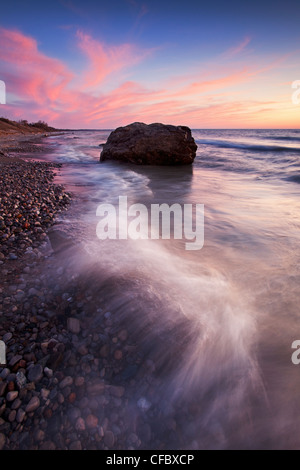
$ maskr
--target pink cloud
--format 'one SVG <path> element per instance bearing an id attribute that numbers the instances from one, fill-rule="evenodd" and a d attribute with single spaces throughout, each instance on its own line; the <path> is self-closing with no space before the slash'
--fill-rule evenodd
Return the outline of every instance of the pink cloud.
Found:
<path id="1" fill-rule="evenodd" d="M 84 76 L 84 86 L 87 88 L 99 85 L 110 75 L 123 69 L 128 68 L 136 64 L 144 58 L 150 51 L 140 51 L 134 44 L 122 44 L 119 46 L 108 46 L 94 39 L 81 31 L 77 31 L 77 35 L 79 47 L 84 53 L 89 60 L 89 67 Z"/>
<path id="2" fill-rule="evenodd" d="M 128 80 L 127 73 L 134 66 L 149 56 L 154 50 L 142 50 L 135 44 L 123 44 L 111 46 L 97 40 L 82 31 L 77 33 L 77 45 L 79 54 L 85 56 L 87 67 L 77 72 L 71 71 L 68 65 L 62 61 L 48 56 L 39 50 L 36 40 L 19 32 L 0 28 L 0 45 L 1 79 L 6 80 L 8 92 L 13 96 L 10 105 L 6 106 L 12 117 L 30 119 L 42 119 L 60 128 L 93 127 L 113 127 L 137 120 L 148 122 L 157 121 L 186 124 L 192 127 L 235 127 L 246 126 L 258 122 L 260 115 L 271 117 L 276 113 L 276 99 L 271 102 L 267 98 L 255 103 L 243 95 L 250 85 L 258 87 L 260 77 L 266 78 L 267 74 L 281 67 L 288 56 L 276 57 L 260 66 L 258 62 L 248 60 L 246 66 L 241 62 L 212 63 L 202 67 L 202 71 L 187 72 L 184 76 L 171 76 L 154 88 L 134 80 Z M 246 37 L 243 42 L 231 50 L 231 56 L 238 55 L 251 41 Z M 115 83 L 108 92 L 104 87 L 112 76 Z M 278 115 L 283 101 L 278 102 Z"/>
<path id="3" fill-rule="evenodd" d="M 17 31 L 11 31 L 0 27 L 0 41 L 1 45 L 0 52 L 0 59 L 3 63 L 2 72 L 4 79 L 6 79 L 9 87 L 13 84 L 14 87 L 13 92 L 22 96 L 27 100 L 33 99 L 37 104 L 41 105 L 58 99 L 64 89 L 72 79 L 73 75 L 63 63 L 57 59 L 49 57 L 38 51 L 37 43 L 34 39 L 24 35 Z"/>

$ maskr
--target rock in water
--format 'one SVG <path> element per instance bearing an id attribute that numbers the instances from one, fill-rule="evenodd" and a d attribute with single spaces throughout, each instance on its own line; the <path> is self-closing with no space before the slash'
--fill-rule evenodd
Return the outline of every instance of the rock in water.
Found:
<path id="1" fill-rule="evenodd" d="M 100 162 L 107 160 L 118 160 L 135 164 L 154 165 L 177 165 L 192 164 L 196 155 L 197 146 L 191 134 L 191 130 L 185 126 L 180 126 L 166 125 L 159 123 L 147 125 L 143 123 L 136 122 L 124 127 L 119 127 L 110 134 L 106 143 L 100 155 Z"/>

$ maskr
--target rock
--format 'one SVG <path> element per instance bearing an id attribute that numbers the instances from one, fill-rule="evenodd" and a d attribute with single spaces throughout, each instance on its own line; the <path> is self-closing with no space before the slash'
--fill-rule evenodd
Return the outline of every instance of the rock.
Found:
<path id="1" fill-rule="evenodd" d="M 75 378 L 75 382 L 74 382 L 76 387 L 82 387 L 80 386 L 84 385 L 85 381 L 84 377 L 80 376 L 79 376 Z"/>
<path id="2" fill-rule="evenodd" d="M 19 398 L 16 398 L 13 402 L 11 406 L 11 409 L 17 409 L 21 406 L 22 402 Z"/>
<path id="3" fill-rule="evenodd" d="M 12 423 L 15 419 L 16 417 L 16 410 L 12 410 L 12 412 L 11 410 L 8 417 L 8 421 Z"/>
<path id="4" fill-rule="evenodd" d="M 39 406 L 40 404 L 40 401 L 38 397 L 34 396 L 34 398 L 33 396 L 27 405 L 25 410 L 27 414 L 28 413 L 35 411 Z"/>
<path id="5" fill-rule="evenodd" d="M 57 254 L 68 249 L 73 246 L 74 246 L 74 243 L 72 239 L 68 237 L 68 235 L 64 232 L 60 230 L 55 229 L 51 229 L 48 234 L 49 238 L 53 251 Z"/>
<path id="6" fill-rule="evenodd" d="M 9 374 L 10 374 L 10 369 L 6 368 L 4 368 L 1 373 L 0 376 L 2 379 L 6 379 Z"/>
<path id="7" fill-rule="evenodd" d="M 118 334 L 118 338 L 122 341 L 126 341 L 128 336 L 128 333 L 126 329 L 121 330 Z"/>
<path id="8" fill-rule="evenodd" d="M 19 362 L 22 358 L 22 356 L 20 355 L 16 355 L 12 357 L 9 362 L 9 366 L 12 367 Z"/>
<path id="9" fill-rule="evenodd" d="M 45 367 L 44 370 L 44 372 L 47 378 L 51 378 L 53 375 L 53 371 L 47 367 Z"/>
<path id="10" fill-rule="evenodd" d="M 100 381 L 97 381 L 93 383 L 89 383 L 87 386 L 87 391 L 89 395 L 97 395 L 102 393 L 105 388 L 105 383 Z"/>
<path id="11" fill-rule="evenodd" d="M 67 320 L 67 327 L 70 332 L 74 334 L 78 334 L 80 331 L 80 322 L 77 318 L 71 317 L 70 316 Z"/>
<path id="12" fill-rule="evenodd" d="M 51 441 L 46 441 L 38 448 L 41 450 L 55 450 L 56 448 L 55 444 Z"/>
<path id="13" fill-rule="evenodd" d="M 98 419 L 95 415 L 89 414 L 86 418 L 86 427 L 92 429 L 97 427 L 98 423 Z"/>
<path id="14" fill-rule="evenodd" d="M 78 432 L 85 431 L 86 427 L 85 428 L 85 423 L 83 419 L 84 418 L 79 417 L 76 422 L 75 427 L 75 428 Z"/>
<path id="15" fill-rule="evenodd" d="M 69 450 L 82 450 L 82 446 L 80 441 L 79 440 L 75 440 L 77 441 L 73 441 L 71 444 L 70 443 Z"/>
<path id="16" fill-rule="evenodd" d="M 73 378 L 71 376 L 67 376 L 60 382 L 59 387 L 62 389 L 73 384 Z"/>
<path id="17" fill-rule="evenodd" d="M 110 386 L 109 389 L 111 394 L 116 397 L 119 398 L 121 398 L 124 394 L 125 390 L 123 386 Z"/>
<path id="18" fill-rule="evenodd" d="M 8 392 L 6 396 L 6 400 L 9 402 L 13 401 L 17 398 L 18 394 L 18 391 L 11 391 L 9 392 Z"/>
<path id="19" fill-rule="evenodd" d="M 158 123 L 147 125 L 143 123 L 136 122 L 127 126 L 118 128 L 110 134 L 106 143 L 103 147 L 100 157 L 100 162 L 107 160 L 118 160 L 135 164 L 154 165 L 180 165 L 193 163 L 196 155 L 197 146 L 191 134 L 191 130 L 185 126 L 180 126 L 166 125 Z"/>
<path id="20" fill-rule="evenodd" d="M 16 382 L 19 389 L 22 389 L 25 385 L 27 381 L 25 374 L 22 371 L 18 371 L 16 374 Z"/>
<path id="21" fill-rule="evenodd" d="M 122 359 L 123 355 L 123 354 L 121 350 L 116 350 L 114 353 L 114 357 L 117 361 L 118 360 Z"/>
<path id="22" fill-rule="evenodd" d="M 6 333 L 3 337 L 3 341 L 6 343 L 11 339 L 13 335 L 11 334 L 13 333 L 10 332 Z"/>
<path id="23" fill-rule="evenodd" d="M 29 381 L 32 382 L 36 383 L 40 381 L 43 376 L 43 368 L 41 364 L 36 364 L 30 368 L 27 376 Z"/>
<path id="24" fill-rule="evenodd" d="M 105 445 L 109 448 L 112 448 L 115 442 L 115 438 L 113 432 L 111 431 L 106 431 L 104 435 L 104 441 Z"/>
<path id="25" fill-rule="evenodd" d="M 7 383 L 2 381 L 2 383 L 0 380 L 0 397 L 4 395 L 6 387 L 7 387 Z"/>
<path id="26" fill-rule="evenodd" d="M 2 450 L 5 444 L 6 440 L 5 435 L 2 433 L 0 433 L 0 450 Z"/>
<path id="27" fill-rule="evenodd" d="M 45 436 L 45 432 L 41 429 L 37 429 L 34 434 L 34 437 L 35 441 L 39 442 L 44 440 Z"/>
<path id="28" fill-rule="evenodd" d="M 137 407 L 143 411 L 148 411 L 150 409 L 151 405 L 151 404 L 145 397 L 141 397 L 137 402 Z"/>
<path id="29" fill-rule="evenodd" d="M 50 390 L 43 388 L 42 388 L 40 392 L 41 396 L 43 399 L 44 400 L 46 401 L 50 393 Z"/>
<path id="30" fill-rule="evenodd" d="M 19 423 L 21 423 L 23 420 L 26 414 L 24 410 L 20 408 L 17 413 L 16 417 L 16 421 Z"/>

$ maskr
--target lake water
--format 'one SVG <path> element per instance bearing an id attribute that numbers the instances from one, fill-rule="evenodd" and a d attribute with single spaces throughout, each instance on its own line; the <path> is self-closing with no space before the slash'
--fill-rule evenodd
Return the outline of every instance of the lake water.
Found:
<path id="1" fill-rule="evenodd" d="M 199 149 L 193 167 L 143 167 L 110 162 L 99 163 L 100 144 L 106 142 L 109 131 L 76 131 L 46 138 L 50 151 L 37 157 L 65 164 L 56 180 L 76 195 L 72 208 L 58 220 L 59 226 L 80 248 L 69 261 L 77 272 L 90 272 L 92 265 L 95 283 L 99 272 L 99 289 L 110 279 L 120 280 L 117 288 L 107 290 L 106 301 L 110 311 L 134 324 L 142 353 L 159 364 L 161 386 L 153 392 L 159 395 L 167 416 L 169 406 L 178 413 L 190 402 L 198 403 L 193 422 L 181 422 L 189 438 L 185 444 L 200 448 L 300 448 L 300 367 L 291 362 L 291 343 L 300 337 L 300 130 L 192 130 Z M 127 196 L 129 204 L 139 203 L 148 206 L 155 204 L 204 204 L 204 244 L 202 249 L 189 251 L 185 249 L 185 239 L 155 240 L 101 240 L 95 235 L 99 219 L 95 213 L 99 204 L 109 203 L 117 207 L 119 196 Z"/>

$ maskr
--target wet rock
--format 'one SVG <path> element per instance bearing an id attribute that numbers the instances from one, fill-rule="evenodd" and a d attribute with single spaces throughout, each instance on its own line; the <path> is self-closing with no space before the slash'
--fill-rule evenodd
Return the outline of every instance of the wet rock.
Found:
<path id="1" fill-rule="evenodd" d="M 26 414 L 26 412 L 21 408 L 19 408 L 16 415 L 16 420 L 19 424 L 20 423 L 23 421 Z"/>
<path id="2" fill-rule="evenodd" d="M 86 418 L 85 423 L 87 428 L 92 429 L 96 428 L 98 424 L 98 418 L 94 415 L 93 414 L 89 414 Z"/>
<path id="3" fill-rule="evenodd" d="M 25 410 L 27 414 L 28 413 L 35 411 L 40 405 L 40 401 L 38 397 L 36 396 L 33 396 L 27 405 Z"/>
<path id="4" fill-rule="evenodd" d="M 73 317 L 69 317 L 67 321 L 67 327 L 70 332 L 74 334 L 79 334 L 80 332 L 80 322 L 78 319 Z"/>
<path id="5" fill-rule="evenodd" d="M 71 444 L 70 443 L 69 450 L 82 450 L 82 446 L 80 441 L 79 440 L 75 440 L 77 441 L 73 441 Z"/>
<path id="6" fill-rule="evenodd" d="M 79 417 L 76 422 L 75 427 L 75 428 L 78 432 L 82 432 L 85 431 L 86 428 L 84 419 L 80 417 Z"/>
<path id="7" fill-rule="evenodd" d="M 16 381 L 17 385 L 21 390 L 26 384 L 27 380 L 25 375 L 22 371 L 18 371 L 16 374 Z"/>
<path id="8" fill-rule="evenodd" d="M 45 441 L 39 448 L 41 450 L 55 450 L 56 448 L 55 444 L 54 443 L 54 442 L 47 440 L 49 441 Z"/>
<path id="9" fill-rule="evenodd" d="M 5 444 L 6 440 L 6 438 L 4 434 L 2 433 L 0 433 L 0 450 L 2 450 Z"/>
<path id="10" fill-rule="evenodd" d="M 9 402 L 13 401 L 17 398 L 18 394 L 18 391 L 10 391 L 12 392 L 8 392 L 6 396 L 6 400 Z"/>
<path id="11" fill-rule="evenodd" d="M 9 366 L 12 367 L 18 362 L 22 359 L 22 356 L 17 354 L 18 355 L 13 356 L 10 360 L 9 362 Z"/>
<path id="12" fill-rule="evenodd" d="M 105 388 L 105 383 L 101 381 L 97 381 L 93 383 L 89 383 L 87 386 L 87 393 L 90 395 L 97 395 L 102 393 Z"/>
<path id="13" fill-rule="evenodd" d="M 4 395 L 6 387 L 7 387 L 7 383 L 3 381 L 1 382 L 0 380 L 0 397 Z"/>
<path id="14" fill-rule="evenodd" d="M 53 375 L 53 370 L 52 370 L 47 367 L 45 367 L 44 370 L 44 372 L 47 378 L 51 378 Z"/>
<path id="15" fill-rule="evenodd" d="M 80 386 L 84 385 L 85 381 L 84 377 L 80 376 L 79 376 L 75 378 L 75 382 L 74 382 L 76 387 L 82 387 Z"/>
<path id="16" fill-rule="evenodd" d="M 184 126 L 175 126 L 156 123 L 148 125 L 138 122 L 123 127 L 119 127 L 110 134 L 100 156 L 100 162 L 107 160 L 118 160 L 135 164 L 154 165 L 180 165 L 193 163 L 196 155 L 197 146 L 188 127 Z"/>
<path id="17" fill-rule="evenodd" d="M 36 383 L 40 381 L 42 379 L 43 375 L 43 368 L 41 364 L 36 364 L 30 368 L 27 376 L 29 381 L 32 382 Z"/>
<path id="18" fill-rule="evenodd" d="M 44 440 L 45 436 L 45 432 L 41 429 L 39 429 L 35 431 L 34 436 L 35 441 L 39 442 Z"/>
<path id="19" fill-rule="evenodd" d="M 125 390 L 123 386 L 110 386 L 109 389 L 111 394 L 116 397 L 121 398 L 124 394 Z"/>
<path id="20" fill-rule="evenodd" d="M 105 445 L 109 448 L 112 448 L 114 445 L 115 441 L 115 437 L 112 431 L 106 431 L 104 435 L 104 441 Z"/>
<path id="21" fill-rule="evenodd" d="M 138 401 L 137 404 L 138 408 L 145 412 L 149 410 L 151 406 L 151 404 L 145 397 L 141 397 Z"/>
<path id="22" fill-rule="evenodd" d="M 60 382 L 59 387 L 62 389 L 73 384 L 73 378 L 71 376 L 67 376 Z"/>

